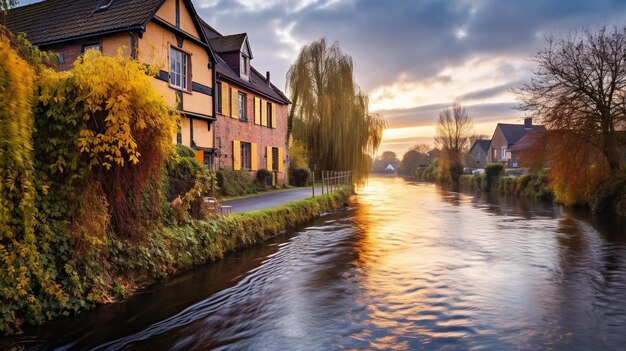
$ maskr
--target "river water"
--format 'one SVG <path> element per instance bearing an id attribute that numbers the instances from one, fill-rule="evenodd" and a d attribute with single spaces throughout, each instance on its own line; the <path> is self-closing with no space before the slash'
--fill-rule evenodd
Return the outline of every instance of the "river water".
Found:
<path id="1" fill-rule="evenodd" d="M 500 197 L 483 197 L 447 191 L 430 184 L 416 183 L 396 178 L 373 178 L 358 194 L 355 205 L 326 215 L 309 225 L 233 255 L 220 262 L 195 269 L 149 289 L 123 303 L 103 306 L 81 315 L 27 331 L 32 337 L 27 345 L 36 349 L 161 350 L 463 350 L 625 350 L 626 342 L 626 222 L 616 218 L 596 218 L 559 207 Z"/>

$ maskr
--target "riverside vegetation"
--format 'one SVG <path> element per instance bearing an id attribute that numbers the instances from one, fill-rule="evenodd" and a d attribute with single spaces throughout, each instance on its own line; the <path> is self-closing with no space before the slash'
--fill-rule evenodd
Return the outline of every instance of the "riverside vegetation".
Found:
<path id="1" fill-rule="evenodd" d="M 264 239 L 287 227 L 298 225 L 326 211 L 343 205 L 351 193 L 349 189 L 280 207 L 222 218 L 212 218 L 201 211 L 201 198 L 215 192 L 219 185 L 227 189 L 238 175 L 231 177 L 208 172 L 193 157 L 193 152 L 185 147 L 174 147 L 171 143 L 180 118 L 154 89 L 152 80 L 157 69 L 128 58 L 103 56 L 98 51 L 88 51 L 66 73 L 53 70 L 56 56 L 40 51 L 21 36 L 16 36 L 0 28 L 0 190 L 0 333 L 19 332 L 22 323 L 40 323 L 58 316 L 67 316 L 102 303 L 118 300 L 140 287 L 194 265 L 218 259 L 228 252 Z M 170 206 L 169 199 L 181 196 L 180 206 Z"/>
<path id="2" fill-rule="evenodd" d="M 549 171 L 537 171 L 531 174 L 516 176 L 506 176 L 503 164 L 493 163 L 486 166 L 484 174 L 460 175 L 458 186 L 462 190 L 477 192 L 491 192 L 511 196 L 522 197 L 545 202 L 556 202 L 571 206 L 586 207 L 594 213 L 607 213 L 626 216 L 626 177 L 616 176 L 603 181 L 589 196 L 590 202 L 564 203 L 559 196 L 559 191 L 555 189 L 550 179 Z M 417 181 L 435 182 L 441 184 L 451 184 L 451 176 L 443 171 L 439 165 L 439 160 L 435 160 L 432 164 L 425 168 L 418 168 L 415 173 Z"/>

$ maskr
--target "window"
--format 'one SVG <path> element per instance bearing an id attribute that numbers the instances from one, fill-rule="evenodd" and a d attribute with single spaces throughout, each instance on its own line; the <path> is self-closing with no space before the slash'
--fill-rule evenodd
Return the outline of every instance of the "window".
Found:
<path id="1" fill-rule="evenodd" d="M 57 57 L 58 57 L 59 64 L 65 64 L 65 57 L 64 53 L 57 53 Z"/>
<path id="2" fill-rule="evenodd" d="M 277 148 L 272 148 L 272 170 L 274 171 L 278 171 L 279 169 L 279 149 Z"/>
<path id="3" fill-rule="evenodd" d="M 506 147 L 502 147 L 501 150 L 501 158 L 503 158 L 503 160 L 506 156 Z"/>
<path id="4" fill-rule="evenodd" d="M 96 50 L 100 51 L 101 49 L 99 44 L 90 44 L 88 45 L 84 45 L 82 48 L 82 53 L 84 53 L 88 51 L 89 50 Z"/>
<path id="5" fill-rule="evenodd" d="M 266 107 L 267 122 L 267 126 L 270 128 L 274 128 L 275 126 L 272 125 L 272 104 L 269 102 L 267 102 Z"/>
<path id="6" fill-rule="evenodd" d="M 218 113 L 223 114 L 223 109 L 222 90 L 222 86 L 221 82 L 218 82 L 216 86 L 217 106 Z"/>
<path id="7" fill-rule="evenodd" d="M 247 111 L 246 94 L 239 92 L 238 95 L 238 113 L 239 119 L 243 121 L 247 121 Z"/>
<path id="8" fill-rule="evenodd" d="M 182 144 L 182 133 L 180 129 L 177 132 L 176 136 L 176 140 L 177 144 Z"/>
<path id="9" fill-rule="evenodd" d="M 176 88 L 184 90 L 189 90 L 188 85 L 190 73 L 190 55 L 172 47 L 170 49 L 170 85 Z"/>
<path id="10" fill-rule="evenodd" d="M 207 169 L 211 169 L 213 164 L 213 159 L 212 154 L 208 151 L 204 151 L 203 159 L 203 163 L 204 165 Z"/>
<path id="11" fill-rule="evenodd" d="M 492 149 L 492 153 L 493 153 L 492 157 L 494 161 L 497 159 L 497 149 L 493 148 L 495 149 Z"/>
<path id="12" fill-rule="evenodd" d="M 248 76 L 249 74 L 249 67 L 248 63 L 249 61 L 248 57 L 242 54 L 240 60 L 240 71 L 241 75 Z"/>
<path id="13" fill-rule="evenodd" d="M 251 144 L 249 143 L 241 142 L 240 146 L 241 152 L 241 168 L 244 169 L 251 169 Z"/>

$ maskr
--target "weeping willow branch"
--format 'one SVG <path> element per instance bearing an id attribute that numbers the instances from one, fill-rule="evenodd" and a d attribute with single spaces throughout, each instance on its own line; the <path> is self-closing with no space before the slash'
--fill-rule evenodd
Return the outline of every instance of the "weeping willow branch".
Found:
<path id="1" fill-rule="evenodd" d="M 329 47 L 323 38 L 304 47 L 287 74 L 287 88 L 293 104 L 289 117 L 289 132 L 293 139 L 302 141 L 308 151 L 310 163 L 318 169 L 352 171 L 356 180 L 365 180 L 371 168 L 372 156 L 380 145 L 383 131 L 386 127 L 386 121 L 382 115 L 370 113 L 368 107 L 368 96 L 356 85 L 353 75 L 353 62 L 351 57 L 343 53 L 337 43 Z"/>

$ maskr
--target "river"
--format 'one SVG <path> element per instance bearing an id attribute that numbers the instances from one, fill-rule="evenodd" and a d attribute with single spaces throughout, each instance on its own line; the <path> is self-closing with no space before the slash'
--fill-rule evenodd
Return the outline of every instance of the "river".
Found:
<path id="1" fill-rule="evenodd" d="M 28 345 L 34 349 L 161 350 L 481 350 L 624 350 L 626 343 L 626 221 L 616 218 L 598 218 L 555 206 L 502 197 L 490 197 L 446 191 L 431 184 L 416 183 L 396 178 L 372 178 L 357 196 L 353 206 L 326 215 L 304 227 L 280 235 L 263 244 L 229 256 L 220 262 L 203 266 L 156 285 L 120 304 L 106 305 L 80 315 L 26 331 Z"/>

